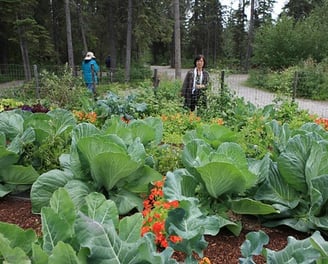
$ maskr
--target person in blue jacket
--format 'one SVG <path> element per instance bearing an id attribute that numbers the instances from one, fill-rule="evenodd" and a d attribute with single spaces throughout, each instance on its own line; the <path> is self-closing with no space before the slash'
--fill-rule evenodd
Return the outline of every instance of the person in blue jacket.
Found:
<path id="1" fill-rule="evenodd" d="M 87 53 L 82 63 L 82 70 L 84 81 L 86 85 L 87 89 L 95 95 L 96 95 L 96 84 L 98 84 L 98 73 L 100 69 L 95 59 L 97 57 L 95 57 L 93 52 L 87 52 Z"/>

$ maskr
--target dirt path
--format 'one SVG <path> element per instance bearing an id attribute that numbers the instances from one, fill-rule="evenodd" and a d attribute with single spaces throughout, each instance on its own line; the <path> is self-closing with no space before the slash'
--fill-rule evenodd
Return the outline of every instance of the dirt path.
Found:
<path id="1" fill-rule="evenodd" d="M 247 79 L 247 74 L 233 74 L 225 77 L 225 82 L 230 89 L 236 92 L 236 96 L 244 98 L 246 102 L 251 102 L 257 107 L 263 107 L 266 105 L 274 103 L 273 101 L 275 98 L 275 94 L 265 91 L 254 88 L 247 87 L 244 83 Z M 295 100 L 298 104 L 300 109 L 308 110 L 312 114 L 316 114 L 321 117 L 328 118 L 328 101 L 314 101 L 306 99 L 297 99 Z M 151 66 L 152 70 L 157 69 L 160 77 L 165 78 L 174 78 L 175 74 L 175 70 L 167 66 Z M 214 92 L 218 90 L 220 81 L 220 75 L 214 76 L 212 74 L 211 78 L 213 83 L 213 88 L 212 88 Z M 188 70 L 188 69 L 181 69 L 181 77 L 183 80 Z"/>

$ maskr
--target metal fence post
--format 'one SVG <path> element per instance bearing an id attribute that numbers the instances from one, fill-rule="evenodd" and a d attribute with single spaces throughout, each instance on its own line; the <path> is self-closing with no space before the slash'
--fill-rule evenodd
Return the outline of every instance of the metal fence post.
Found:
<path id="1" fill-rule="evenodd" d="M 39 81 L 39 77 L 37 65 L 33 65 L 34 71 L 34 75 L 36 83 L 36 98 L 39 99 L 40 99 L 40 92 Z"/>

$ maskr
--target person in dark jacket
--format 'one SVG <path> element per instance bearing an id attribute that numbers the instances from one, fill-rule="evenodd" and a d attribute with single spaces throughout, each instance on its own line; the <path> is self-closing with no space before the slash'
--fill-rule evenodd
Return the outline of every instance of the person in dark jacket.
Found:
<path id="1" fill-rule="evenodd" d="M 105 61 L 106 66 L 109 71 L 110 71 L 111 67 L 111 59 L 110 55 L 108 55 Z"/>
<path id="2" fill-rule="evenodd" d="M 100 69 L 95 59 L 97 57 L 95 57 L 93 52 L 87 52 L 87 53 L 82 63 L 82 69 L 84 81 L 88 90 L 94 94 L 95 96 L 96 92 L 96 85 L 98 82 L 98 73 Z"/>
<path id="3" fill-rule="evenodd" d="M 201 54 L 196 56 L 194 60 L 194 68 L 188 71 L 184 80 L 182 87 L 181 94 L 184 98 L 184 107 L 190 108 L 190 111 L 195 111 L 196 106 L 202 107 L 206 107 L 207 101 L 206 95 L 206 91 L 209 85 L 209 73 L 205 70 L 206 62 L 205 57 Z"/>
<path id="4" fill-rule="evenodd" d="M 111 66 L 111 57 L 112 56 L 108 55 L 105 61 L 106 67 L 108 71 L 107 72 L 107 73 L 109 77 L 109 81 L 112 82 L 113 74 Z"/>

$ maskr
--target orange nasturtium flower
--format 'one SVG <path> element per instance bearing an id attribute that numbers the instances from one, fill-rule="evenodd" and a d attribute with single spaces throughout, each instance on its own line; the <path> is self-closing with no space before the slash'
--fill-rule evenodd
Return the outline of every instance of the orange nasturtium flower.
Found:
<path id="1" fill-rule="evenodd" d="M 97 120 L 97 114 L 94 112 L 84 113 L 86 112 L 81 111 L 73 110 L 73 113 L 76 119 L 81 122 L 86 122 L 95 123 Z"/>
<path id="2" fill-rule="evenodd" d="M 315 118 L 315 123 L 322 126 L 325 130 L 328 130 L 328 118 L 317 118 L 316 120 Z"/>
<path id="3" fill-rule="evenodd" d="M 179 236 L 173 235 L 167 238 L 168 234 L 166 233 L 165 226 L 165 221 L 167 217 L 169 211 L 179 206 L 179 201 L 173 201 L 169 202 L 165 200 L 163 191 L 164 179 L 162 181 L 158 181 L 153 184 L 154 187 L 151 189 L 150 193 L 147 198 L 143 203 L 144 209 L 142 212 L 143 218 L 144 216 L 143 226 L 141 230 L 141 236 L 148 232 L 153 232 L 155 236 L 155 243 L 158 247 L 162 248 L 166 248 L 168 245 L 168 239 L 173 243 L 178 243 L 183 240 Z"/>

